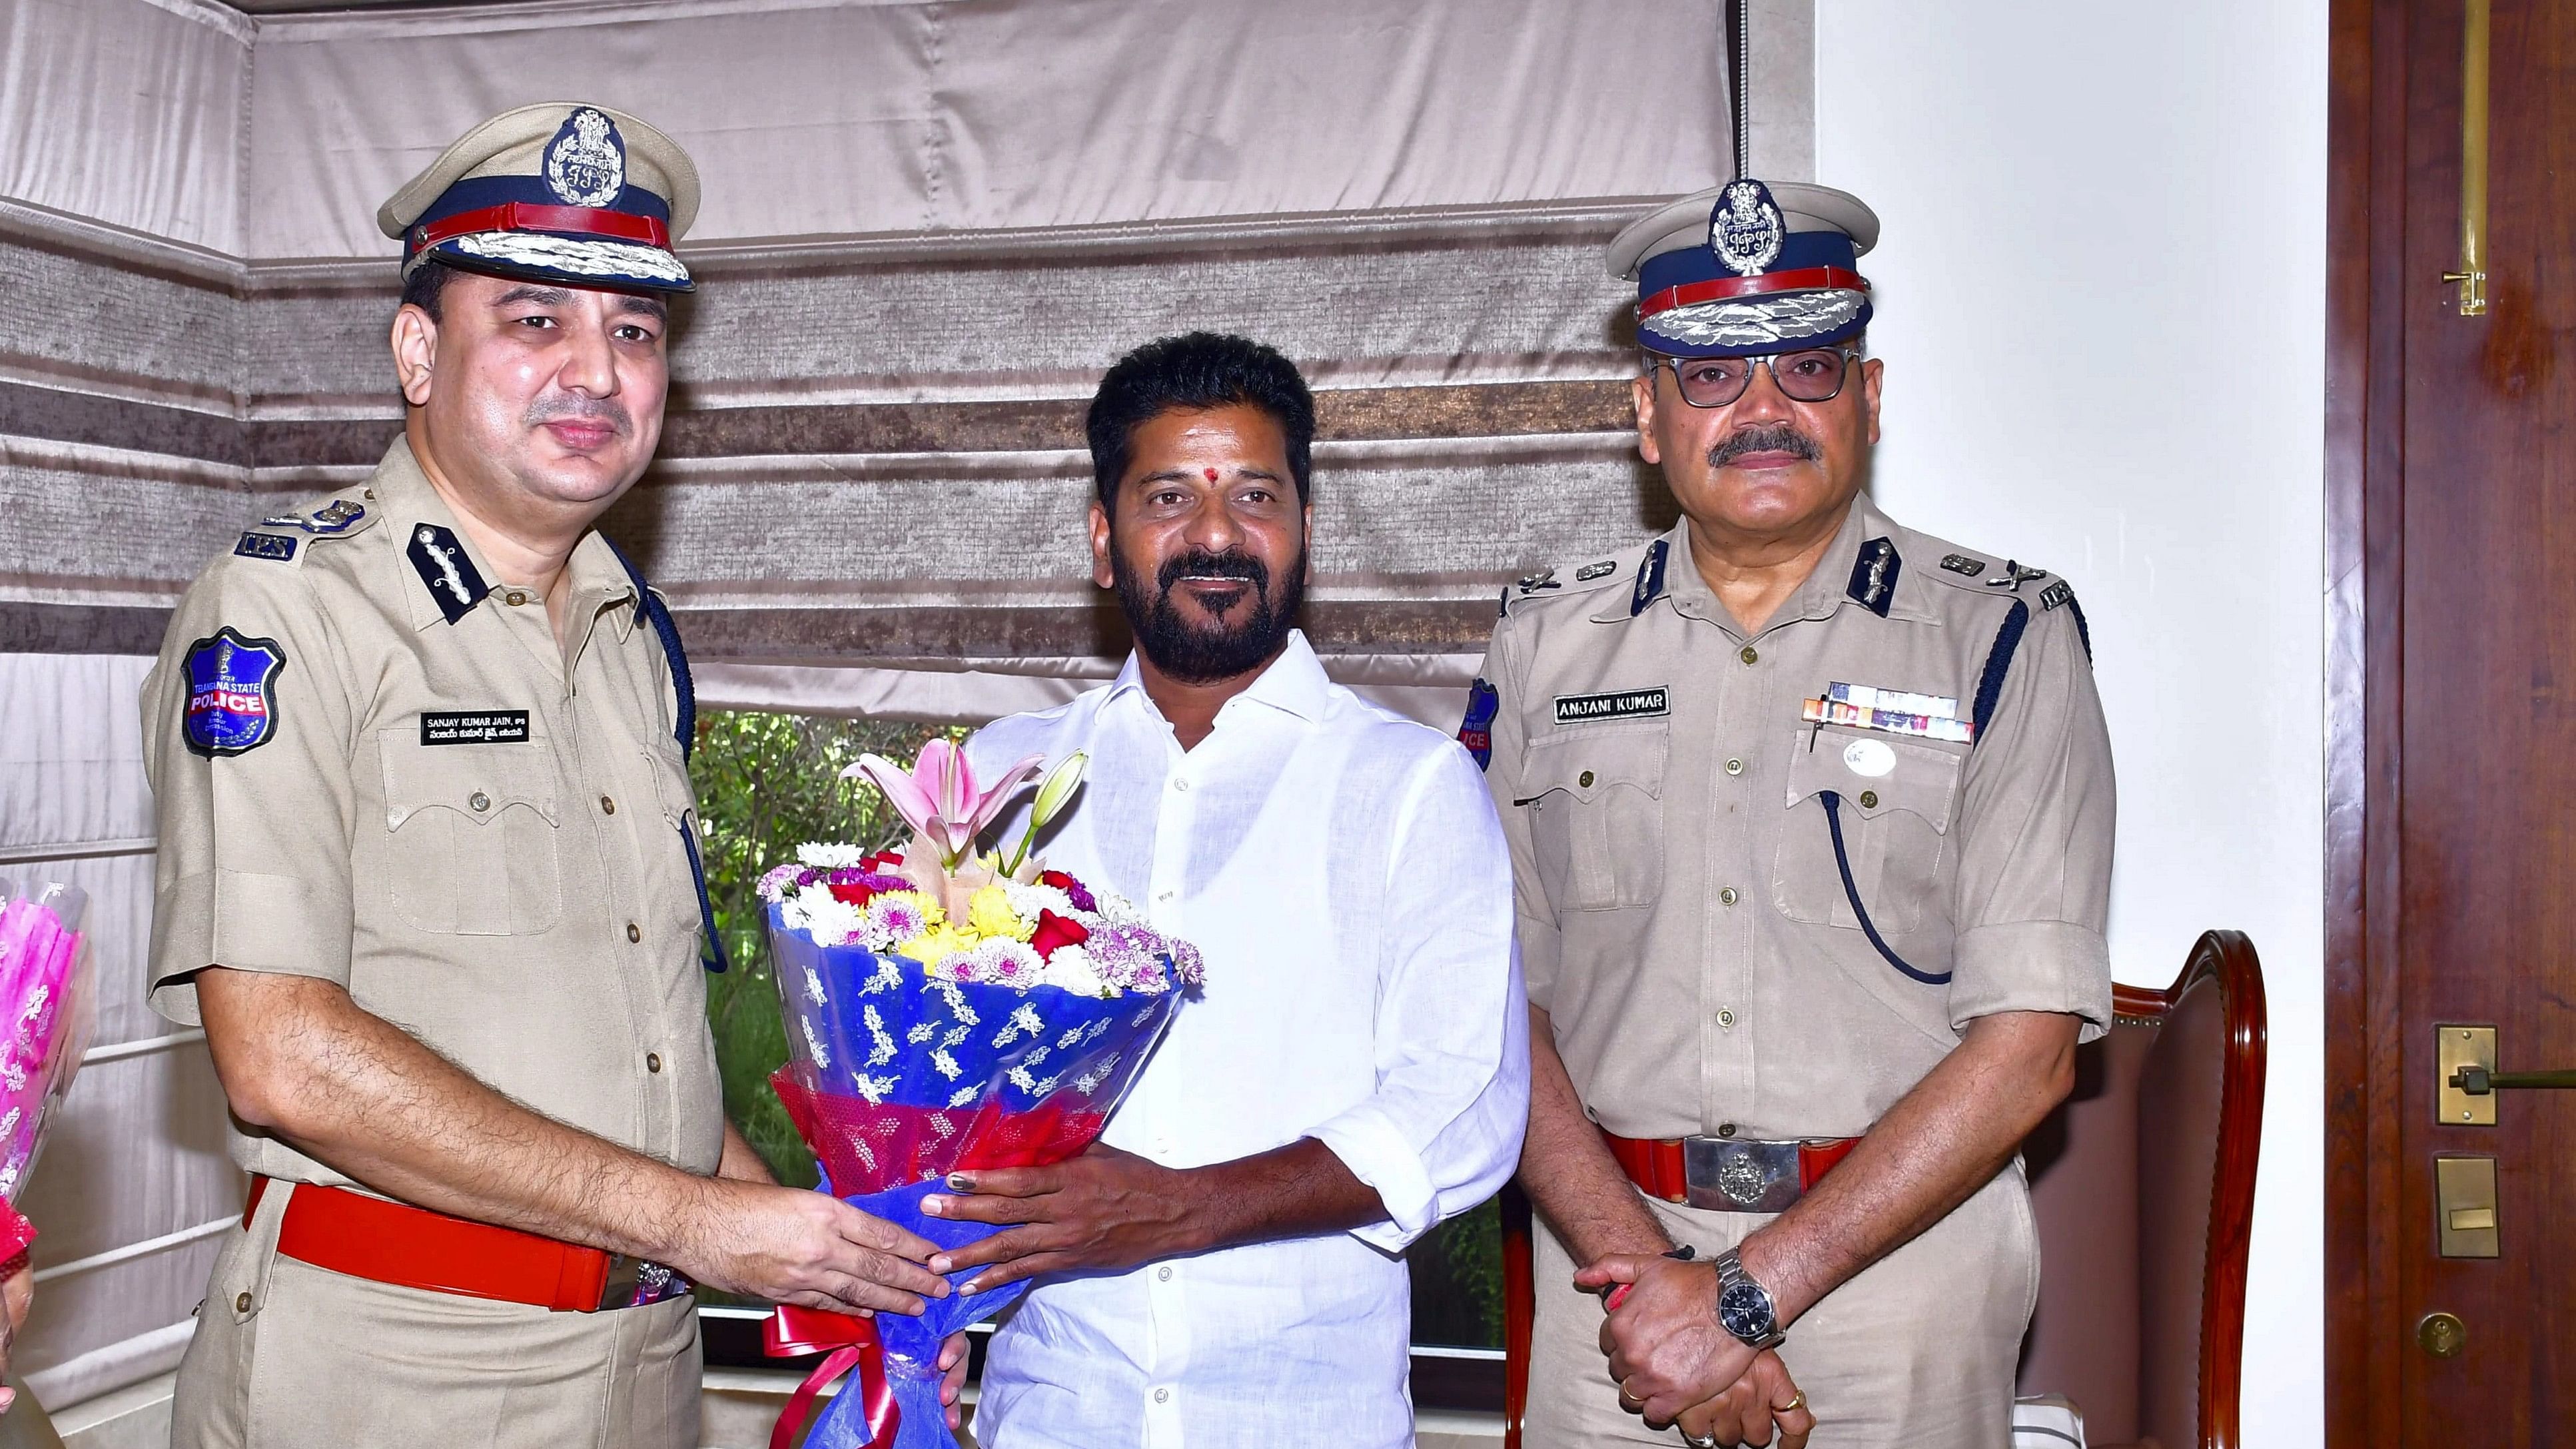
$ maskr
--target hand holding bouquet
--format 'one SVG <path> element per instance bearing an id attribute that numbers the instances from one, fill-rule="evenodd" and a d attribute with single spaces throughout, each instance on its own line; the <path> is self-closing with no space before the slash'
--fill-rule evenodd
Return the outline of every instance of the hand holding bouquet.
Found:
<path id="1" fill-rule="evenodd" d="M 993 1226 L 925 1216 L 919 1202 L 955 1170 L 1055 1164 L 1091 1145 L 1202 970 L 1194 947 L 1156 932 L 1132 905 L 1032 859 L 1034 839 L 1079 787 L 1085 757 L 1069 756 L 1040 785 L 1027 829 L 1010 855 L 975 855 L 976 837 L 1043 765 L 1031 757 L 980 790 L 961 749 L 933 739 L 910 771 L 871 755 L 847 772 L 867 775 L 914 831 L 905 851 L 871 856 L 850 845 L 811 844 L 761 882 L 791 1055 L 772 1085 L 826 1174 L 824 1190 L 951 1249 L 997 1232 Z M 819 1418 L 806 1442 L 817 1449 L 954 1449 L 938 1400 L 937 1352 L 944 1337 L 1009 1305 L 1026 1283 L 931 1302 L 920 1319 L 882 1315 L 874 1323 L 783 1307 L 769 1323 L 773 1353 L 835 1349 L 783 1415 L 772 1445 L 788 1445 L 813 1393 L 845 1368 L 861 1369 L 859 1392 L 842 1394 Z"/>

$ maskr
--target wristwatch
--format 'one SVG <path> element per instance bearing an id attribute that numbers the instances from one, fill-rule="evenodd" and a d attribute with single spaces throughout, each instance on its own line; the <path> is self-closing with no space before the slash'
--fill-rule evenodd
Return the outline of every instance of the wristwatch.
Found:
<path id="1" fill-rule="evenodd" d="M 1786 1338 L 1778 1328 L 1774 1302 L 1768 1291 L 1744 1270 L 1737 1249 L 1728 1248 L 1715 1261 L 1720 1283 L 1715 1316 L 1722 1327 L 1756 1350 L 1770 1349 Z"/>

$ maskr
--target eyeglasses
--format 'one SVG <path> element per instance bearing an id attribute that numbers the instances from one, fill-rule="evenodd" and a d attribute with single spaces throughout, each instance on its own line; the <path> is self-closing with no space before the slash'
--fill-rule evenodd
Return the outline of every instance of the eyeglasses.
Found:
<path id="1" fill-rule="evenodd" d="M 1748 390 L 1757 364 L 1769 366 L 1775 385 L 1786 398 L 1803 403 L 1822 403 L 1836 398 L 1844 385 L 1851 362 L 1861 356 L 1856 348 L 1824 347 L 1766 355 L 1735 357 L 1676 358 L 1650 353 L 1651 367 L 1670 367 L 1684 402 L 1699 408 L 1720 408 L 1736 402 Z"/>

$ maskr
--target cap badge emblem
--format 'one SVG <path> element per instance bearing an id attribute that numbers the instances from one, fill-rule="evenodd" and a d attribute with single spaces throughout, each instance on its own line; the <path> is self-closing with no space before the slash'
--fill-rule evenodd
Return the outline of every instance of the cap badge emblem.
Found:
<path id="1" fill-rule="evenodd" d="M 594 107 L 575 108 L 549 143 L 544 154 L 544 173 L 549 189 L 568 206 L 597 208 L 611 205 L 625 185 L 625 155 L 623 142 L 610 118 Z"/>
<path id="2" fill-rule="evenodd" d="M 1760 274 L 1777 259 L 1784 245 L 1786 231 L 1785 218 L 1763 182 L 1743 178 L 1726 186 L 1710 218 L 1709 246 L 1721 263 L 1741 277 Z"/>

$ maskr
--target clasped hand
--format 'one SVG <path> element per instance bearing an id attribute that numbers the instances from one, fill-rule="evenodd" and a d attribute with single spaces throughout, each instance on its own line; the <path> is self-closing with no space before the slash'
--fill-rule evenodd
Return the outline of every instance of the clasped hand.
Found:
<path id="1" fill-rule="evenodd" d="M 1617 1254 L 1606 1256 L 1575 1275 L 1578 1288 L 1611 1294 L 1628 1285 L 1602 1326 L 1599 1340 L 1624 1407 L 1655 1427 L 1676 1426 L 1693 1441 L 1768 1446 L 1776 1423 L 1782 1449 L 1803 1449 L 1815 1422 L 1776 1352 L 1755 1350 L 1719 1325 L 1715 1316 L 1718 1280 L 1714 1265 L 1657 1256 Z"/>

